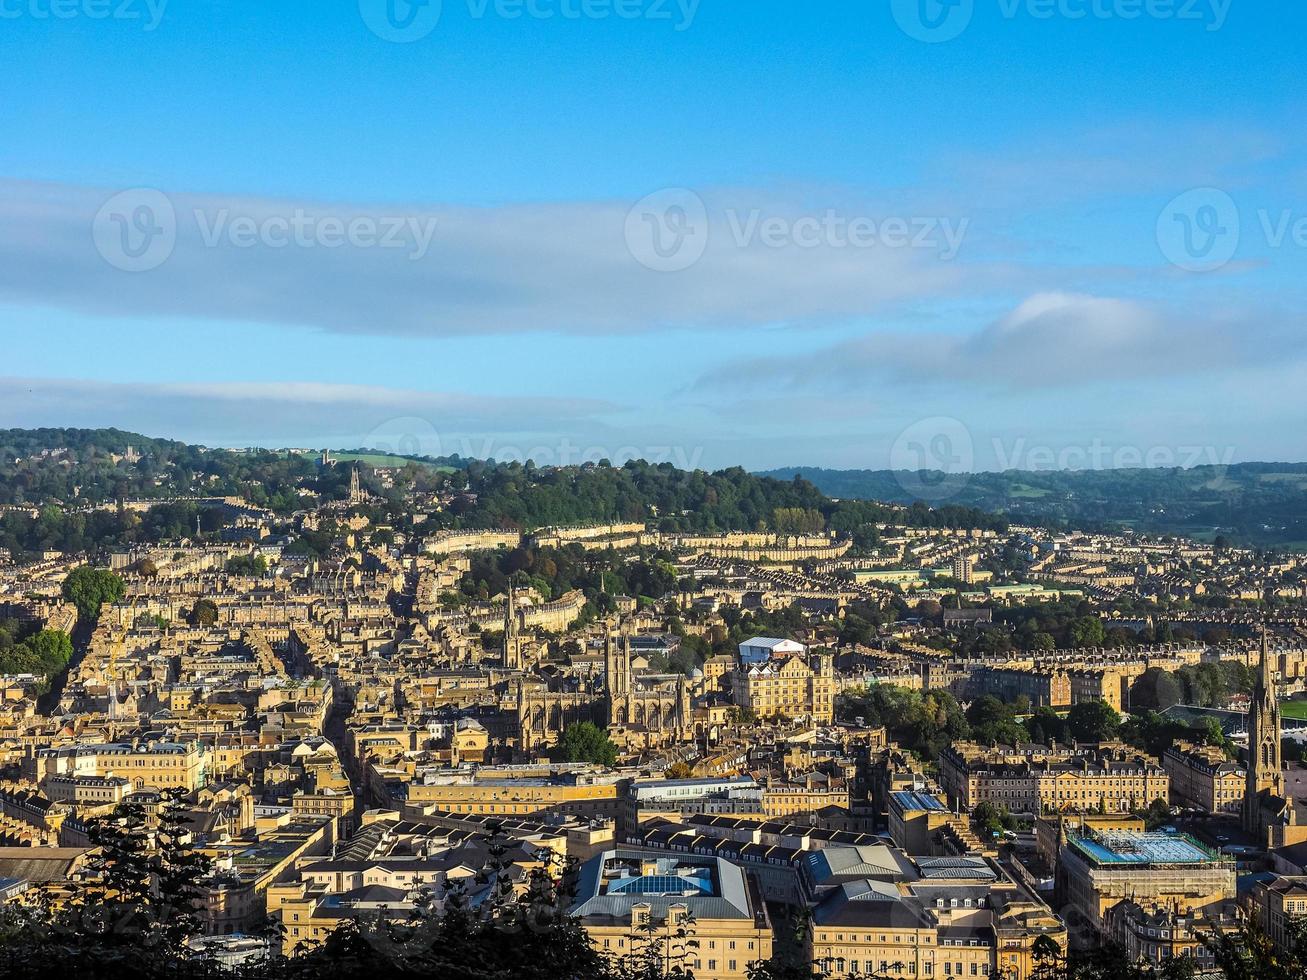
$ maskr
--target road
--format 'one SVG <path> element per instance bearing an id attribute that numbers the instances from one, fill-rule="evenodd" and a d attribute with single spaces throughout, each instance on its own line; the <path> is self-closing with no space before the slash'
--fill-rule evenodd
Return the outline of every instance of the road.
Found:
<path id="1" fill-rule="evenodd" d="M 66 670 L 52 679 L 50 689 L 38 698 L 38 711 L 47 716 L 56 714 L 58 703 L 61 698 L 69 676 L 80 664 L 86 654 L 94 628 L 94 624 L 85 622 L 79 618 L 71 636 L 73 654 Z"/>

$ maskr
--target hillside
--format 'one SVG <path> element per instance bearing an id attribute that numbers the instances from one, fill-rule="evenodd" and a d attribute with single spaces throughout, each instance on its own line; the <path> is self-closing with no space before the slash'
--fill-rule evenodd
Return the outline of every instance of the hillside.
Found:
<path id="1" fill-rule="evenodd" d="M 833 501 L 805 478 L 772 479 L 735 467 L 713 473 L 635 461 L 616 467 L 603 463 L 552 467 L 451 458 L 421 459 L 358 451 L 332 454 L 341 465 L 323 466 L 317 452 L 212 449 L 110 429 L 96 430 L 0 430 L 0 504 L 21 505 L 0 511 L 0 547 L 20 558 L 45 551 L 84 552 L 115 546 L 179 538 L 197 527 L 211 533 L 221 525 L 220 507 L 204 502 L 211 497 L 235 497 L 289 519 L 294 512 L 348 499 L 352 462 L 359 463 L 361 482 L 379 523 L 407 526 L 417 501 L 428 518 L 412 532 L 415 538 L 447 528 L 532 530 L 546 526 L 632 521 L 654 524 L 664 531 L 714 532 L 763 530 L 787 535 L 830 531 L 851 537 L 859 548 L 876 545 L 878 524 L 892 523 L 926 527 L 1005 528 L 1003 519 L 974 509 L 950 505 L 901 507 L 857 500 Z M 158 504 L 139 514 L 113 506 L 122 499 L 158 500 Z"/>
<path id="2" fill-rule="evenodd" d="M 1181 534 L 1209 540 L 1221 534 L 1234 542 L 1254 545 L 1307 548 L 1307 463 L 1246 463 L 1227 466 L 1208 466 L 1185 469 L 1129 469 L 1044 472 L 1016 471 L 976 473 L 961 481 L 951 477 L 958 490 L 949 502 L 1009 516 L 1015 523 L 1024 518 L 1088 528 L 1129 528 L 1150 533 Z M 905 488 L 920 482 L 917 475 L 885 470 L 833 470 L 801 467 L 772 470 L 762 475 L 788 480 L 800 475 L 831 497 L 842 499 L 869 499 L 907 503 L 915 499 Z"/>

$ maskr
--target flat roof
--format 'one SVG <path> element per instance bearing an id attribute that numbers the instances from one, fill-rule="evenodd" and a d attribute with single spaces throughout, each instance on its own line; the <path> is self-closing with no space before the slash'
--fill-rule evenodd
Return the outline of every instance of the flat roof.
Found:
<path id="1" fill-rule="evenodd" d="M 904 810 L 936 811 L 947 812 L 948 808 L 936 797 L 932 794 L 909 791 L 899 791 L 890 794 L 894 801 Z"/>
<path id="2" fill-rule="evenodd" d="M 1080 836 L 1068 835 L 1068 843 L 1099 864 L 1126 865 L 1176 864 L 1203 864 L 1214 863 L 1220 859 L 1188 835 L 1159 832 L 1097 831 Z"/>

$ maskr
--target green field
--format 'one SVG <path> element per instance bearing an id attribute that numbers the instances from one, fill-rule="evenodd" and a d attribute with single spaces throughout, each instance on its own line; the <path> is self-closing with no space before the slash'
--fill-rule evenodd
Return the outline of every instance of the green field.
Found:
<path id="1" fill-rule="evenodd" d="M 1282 717 L 1298 720 L 1307 720 L 1307 700 L 1301 700 L 1297 701 L 1281 701 L 1281 711 Z"/>
<path id="2" fill-rule="evenodd" d="M 332 459 L 345 462 L 358 462 L 376 468 L 400 468 L 410 462 L 439 471 L 452 473 L 456 471 L 451 467 L 441 466 L 429 461 L 381 453 L 363 453 L 331 452 Z"/>

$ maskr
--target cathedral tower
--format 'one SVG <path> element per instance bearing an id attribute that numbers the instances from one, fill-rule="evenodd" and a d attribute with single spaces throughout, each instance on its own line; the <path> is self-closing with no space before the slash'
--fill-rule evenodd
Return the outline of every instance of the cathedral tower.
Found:
<path id="1" fill-rule="evenodd" d="M 631 691 L 631 673 L 629 644 L 626 638 L 609 631 L 605 637 L 605 684 L 608 703 L 608 716 L 610 725 L 622 725 L 630 722 L 629 703 Z"/>

